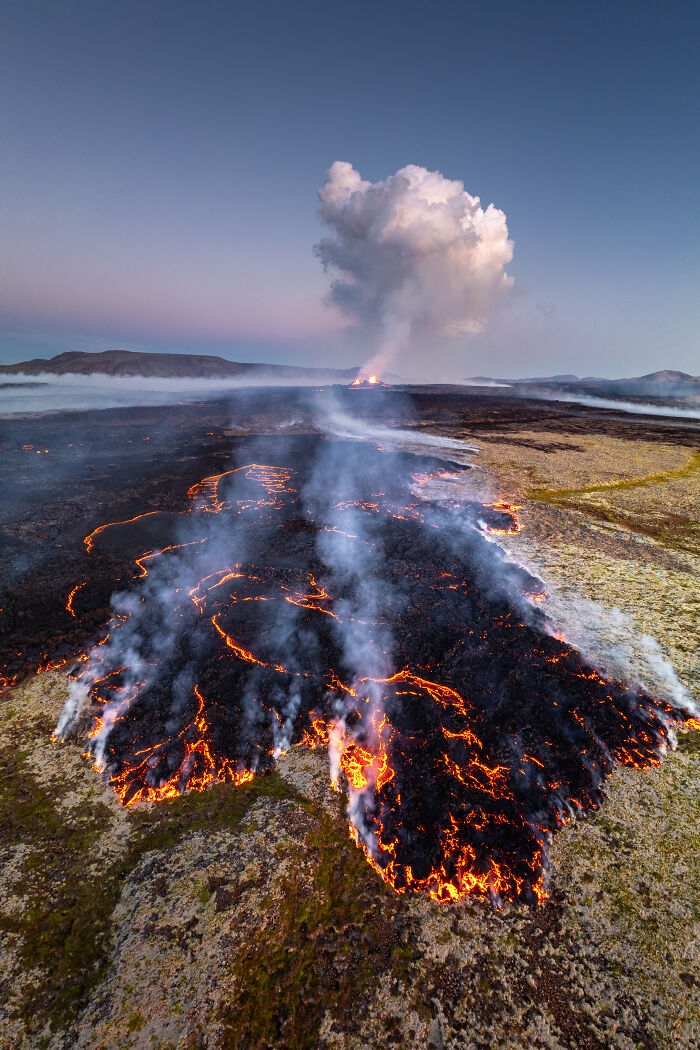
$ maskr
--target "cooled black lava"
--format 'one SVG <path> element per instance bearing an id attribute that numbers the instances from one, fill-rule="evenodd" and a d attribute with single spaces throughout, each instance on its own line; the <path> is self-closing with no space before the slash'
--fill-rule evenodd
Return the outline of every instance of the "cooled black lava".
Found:
<path id="1" fill-rule="evenodd" d="M 601 805 L 606 780 L 616 761 L 639 766 L 658 763 L 671 723 L 683 717 L 669 705 L 623 682 L 603 679 L 575 650 L 553 636 L 537 603 L 542 587 L 529 573 L 505 560 L 492 535 L 518 527 L 513 509 L 475 504 L 446 486 L 444 500 L 421 497 L 450 471 L 432 461 L 358 445 L 308 437 L 292 441 L 258 440 L 253 460 L 193 486 L 179 513 L 152 514 L 98 528 L 86 541 L 95 554 L 131 547 L 136 568 L 104 637 L 75 672 L 90 690 L 91 752 L 125 804 L 166 798 L 222 780 L 241 782 L 271 767 L 278 752 L 296 744 L 330 747 L 335 784 L 349 795 L 350 831 L 379 873 L 399 891 L 421 890 L 446 901 L 471 892 L 536 900 L 546 897 L 547 850 L 552 834 L 573 816 Z M 89 596 L 90 580 L 73 598 L 76 616 Z M 348 462 L 347 477 L 333 467 Z"/>

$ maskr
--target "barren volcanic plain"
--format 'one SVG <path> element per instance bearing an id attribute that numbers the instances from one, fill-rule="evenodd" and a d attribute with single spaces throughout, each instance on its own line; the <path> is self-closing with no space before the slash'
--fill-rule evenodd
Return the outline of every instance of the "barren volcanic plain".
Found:
<path id="1" fill-rule="evenodd" d="M 0 698 L 0 1045 L 27 1048 L 382 1049 L 386 1047 L 625 1049 L 700 1046 L 700 723 L 668 712 L 672 693 L 700 701 L 700 426 L 692 421 L 439 387 L 335 392 L 343 424 L 330 436 L 316 427 L 308 392 L 267 390 L 201 403 L 0 420 L 3 693 Z M 328 492 L 309 483 L 305 465 L 323 453 L 336 480 L 346 449 L 361 483 L 361 532 L 336 549 L 337 520 L 304 515 L 295 501 L 321 507 Z M 335 622 L 366 624 L 361 601 L 375 600 L 367 635 L 376 653 L 392 635 L 393 665 L 341 683 L 342 653 Z M 55 735 L 81 666 L 92 674 L 89 700 Z M 352 839 L 346 808 L 369 786 L 380 800 Z M 178 630 L 167 628 L 155 563 L 170 566 Z M 357 564 L 376 576 L 376 563 L 352 544 L 384 551 L 379 591 L 359 586 Z M 198 555 L 211 542 L 227 555 L 186 589 Z M 335 551 L 337 593 L 327 593 L 313 551 Z M 383 707 L 373 735 L 358 733 L 380 683 Z M 269 630 L 268 605 L 289 612 L 287 635 Z M 137 647 L 129 624 L 149 624 L 149 651 Z M 486 587 L 481 566 L 494 564 L 506 583 Z M 465 654 L 461 636 L 472 622 L 484 631 Z M 483 711 L 475 698 L 492 693 L 510 699 Z M 402 430 L 396 448 L 387 443 L 386 427 Z M 344 696 L 342 719 L 327 697 Z M 339 759 L 330 784 L 328 748 Z M 446 831 L 447 810 L 463 817 Z"/>

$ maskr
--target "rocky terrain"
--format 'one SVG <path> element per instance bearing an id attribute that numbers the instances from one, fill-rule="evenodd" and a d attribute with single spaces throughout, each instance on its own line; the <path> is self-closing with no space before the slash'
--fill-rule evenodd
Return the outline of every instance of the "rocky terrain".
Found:
<path id="1" fill-rule="evenodd" d="M 23 1047 L 291 1048 L 563 1048 L 693 1048 L 700 1044 L 700 734 L 685 731 L 657 769 L 617 769 L 608 782 L 608 800 L 597 813 L 561 831 L 553 843 L 550 896 L 539 908 L 468 900 L 448 905 L 392 892 L 349 839 L 341 798 L 330 789 L 324 751 L 292 748 L 271 772 L 241 787 L 222 785 L 153 806 L 122 807 L 84 759 L 80 739 L 59 745 L 50 740 L 68 688 L 60 668 L 36 674 L 43 655 L 37 651 L 12 664 L 16 681 L 0 698 L 0 951 L 2 955 L 0 1045 Z M 700 700 L 700 528 L 700 434 L 691 427 L 566 407 L 426 391 L 413 396 L 414 427 L 475 443 L 474 492 L 522 504 L 523 532 L 500 538 L 513 557 L 539 572 L 549 588 L 548 607 L 584 641 L 594 629 L 615 647 L 639 645 L 640 673 L 656 641 L 695 700 Z M 54 630 L 52 649 L 80 645 L 105 613 L 97 606 L 82 625 L 24 597 L 32 553 L 44 544 L 43 583 L 46 596 L 65 595 L 84 569 L 82 539 L 107 514 L 126 513 L 147 482 L 149 507 L 167 507 L 173 488 L 186 486 L 226 455 L 231 431 L 275 429 L 282 408 L 271 398 L 266 413 L 220 406 L 102 415 L 99 441 L 63 477 L 62 491 L 52 496 L 50 454 L 25 445 L 74 444 L 75 418 L 56 419 L 31 441 L 29 420 L 7 431 L 3 467 L 14 480 L 21 462 L 34 495 L 15 516 L 7 509 L 2 540 L 7 561 L 16 569 L 7 647 L 14 647 L 29 623 Z M 113 433 L 137 447 L 127 468 L 109 442 Z M 371 392 L 356 407 L 372 416 Z M 407 423 L 404 401 L 390 421 Z M 116 569 L 104 565 L 105 587 Z"/>

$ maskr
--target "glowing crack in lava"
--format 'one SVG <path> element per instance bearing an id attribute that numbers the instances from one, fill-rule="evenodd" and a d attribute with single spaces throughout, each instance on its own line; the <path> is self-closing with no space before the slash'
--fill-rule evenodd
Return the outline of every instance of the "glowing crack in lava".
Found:
<path id="1" fill-rule="evenodd" d="M 675 722 L 700 727 L 690 715 L 626 682 L 603 678 L 576 650 L 554 636 L 540 607 L 543 586 L 524 569 L 507 561 L 492 536 L 520 528 L 515 507 L 454 498 L 435 502 L 421 497 L 437 479 L 455 476 L 432 461 L 352 445 L 346 455 L 362 456 L 352 495 L 317 474 L 319 449 L 347 444 L 313 437 L 277 445 L 270 439 L 268 464 L 252 463 L 203 480 L 191 488 L 180 514 L 146 514 L 96 528 L 84 542 L 89 549 L 132 543 L 135 569 L 131 589 L 113 598 L 114 615 L 104 634 L 73 671 L 73 702 L 56 731 L 62 738 L 80 699 L 87 700 L 88 754 L 125 805 L 160 801 L 219 782 L 240 784 L 267 770 L 288 747 L 328 748 L 333 786 L 348 795 L 349 832 L 383 879 L 399 892 L 422 891 L 441 902 L 470 893 L 538 902 L 547 895 L 547 855 L 552 836 L 571 819 L 602 804 L 606 780 L 617 763 L 642 767 L 659 763 Z M 68 595 L 68 607 L 76 617 L 89 584 L 82 581 Z M 159 545 L 142 550 L 144 530 L 159 532 Z"/>

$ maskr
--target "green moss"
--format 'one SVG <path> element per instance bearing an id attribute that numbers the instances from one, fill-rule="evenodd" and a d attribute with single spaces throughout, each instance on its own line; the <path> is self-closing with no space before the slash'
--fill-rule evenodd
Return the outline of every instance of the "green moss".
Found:
<path id="1" fill-rule="evenodd" d="M 678 735 L 678 745 L 677 749 L 681 753 L 689 755 L 700 755 L 700 732 L 693 730 L 680 732 Z"/>
<path id="2" fill-rule="evenodd" d="M 111 809 L 103 803 L 83 802 L 78 810 L 59 810 L 52 795 L 37 782 L 21 753 L 9 748 L 0 753 L 0 836 L 4 842 L 23 844 L 28 850 L 16 892 L 28 898 L 20 916 L 0 916 L 0 929 L 19 938 L 21 960 L 25 971 L 35 971 L 32 982 L 24 990 L 21 1012 L 28 1031 L 37 1031 L 48 1021 L 53 1029 L 69 1024 L 90 991 L 103 977 L 108 961 L 112 930 L 111 917 L 123 884 L 146 853 L 174 846 L 183 835 L 205 828 L 236 830 L 257 798 L 296 799 L 296 793 L 274 772 L 241 787 L 223 784 L 152 807 L 128 812 L 130 834 L 122 855 L 113 862 L 91 870 L 97 859 L 93 849 L 111 818 Z"/>
<path id="3" fill-rule="evenodd" d="M 317 828 L 306 837 L 305 860 L 313 866 L 309 881 L 299 874 L 286 878 L 281 888 L 281 904 L 269 931 L 259 931 L 256 943 L 243 950 L 231 964 L 236 981 L 233 999 L 221 1012 L 225 1031 L 223 1046 L 228 1050 L 310 1050 L 317 1047 L 320 1028 L 327 1011 L 339 1020 L 345 1031 L 356 1028 L 369 992 L 376 987 L 378 973 L 386 969 L 402 979 L 416 956 L 410 944 L 396 940 L 409 929 L 404 901 L 384 885 L 377 874 L 368 866 L 363 854 L 348 840 L 346 821 L 324 815 Z"/>
<path id="4" fill-rule="evenodd" d="M 138 1032 L 143 1026 L 143 1017 L 138 1011 L 129 1017 L 127 1024 L 127 1030 L 130 1032 Z"/>
<path id="5" fill-rule="evenodd" d="M 393 968 L 401 971 L 405 971 L 407 967 L 416 957 L 415 949 L 412 945 L 404 944 L 394 944 L 391 950 L 391 956 L 394 963 L 398 964 Z"/>
<path id="6" fill-rule="evenodd" d="M 700 469 L 700 452 L 693 452 L 687 464 L 675 470 L 662 472 L 638 478 L 628 479 L 578 488 L 564 489 L 535 489 L 527 493 L 528 499 L 550 502 L 556 502 L 570 497 L 621 489 L 625 490 L 657 484 L 668 480 L 684 478 Z"/>
<path id="7" fill-rule="evenodd" d="M 700 452 L 692 453 L 687 465 L 676 470 L 657 473 L 643 477 L 579 488 L 561 489 L 533 488 L 526 493 L 528 499 L 583 513 L 597 521 L 604 522 L 647 536 L 667 548 L 693 553 L 697 552 L 700 535 L 696 518 L 674 513 L 665 514 L 662 520 L 646 521 L 638 515 L 626 512 L 585 499 L 590 495 L 647 487 L 667 481 L 687 477 L 700 469 Z"/>

